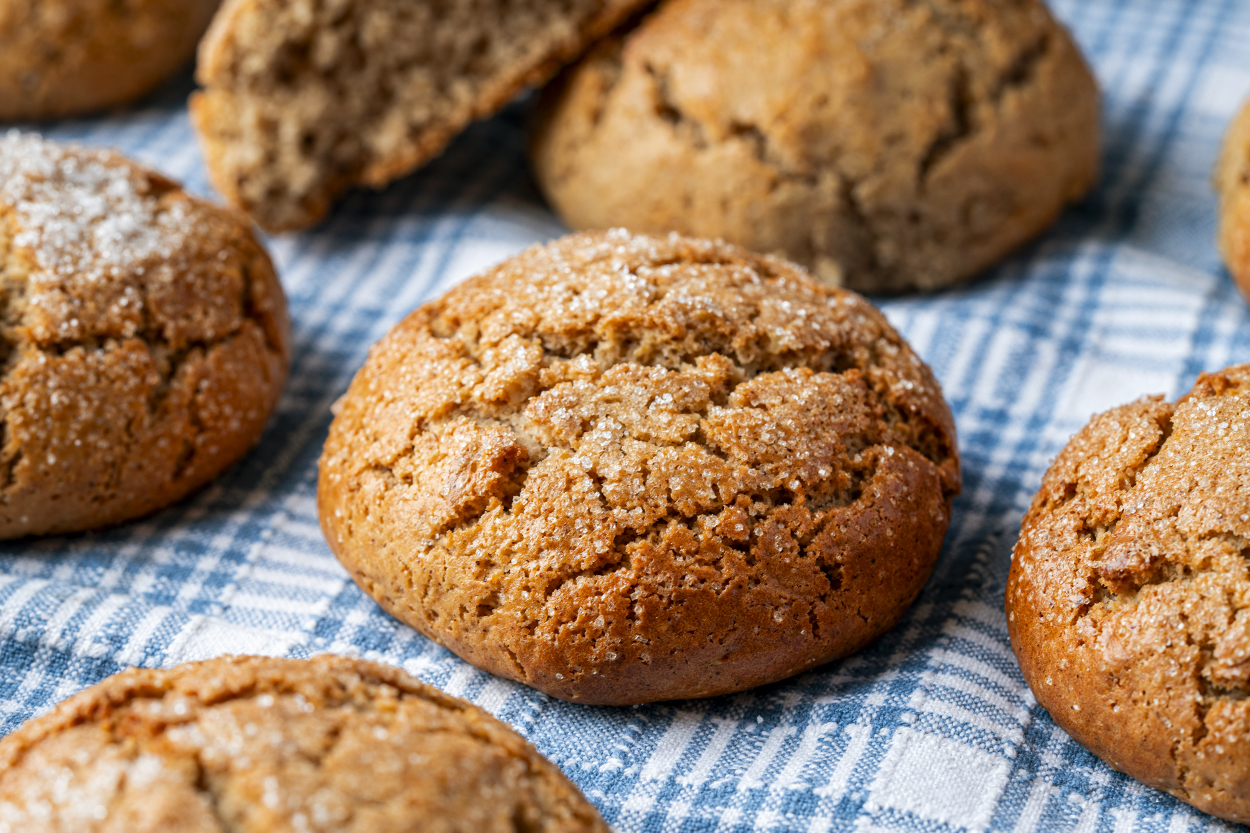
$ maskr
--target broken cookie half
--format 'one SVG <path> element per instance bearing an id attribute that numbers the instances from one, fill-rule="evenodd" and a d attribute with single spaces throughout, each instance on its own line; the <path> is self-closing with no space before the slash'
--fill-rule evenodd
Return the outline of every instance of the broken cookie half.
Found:
<path id="1" fill-rule="evenodd" d="M 231 0 L 222 7 L 201 47 L 197 77 L 204 90 L 193 97 L 191 108 L 215 186 L 268 231 L 303 229 L 321 220 L 337 197 L 354 184 L 381 187 L 435 157 L 470 121 L 492 114 L 524 87 L 542 82 L 646 0 L 525 0 L 446 0 L 416 3 L 409 0 Z"/>

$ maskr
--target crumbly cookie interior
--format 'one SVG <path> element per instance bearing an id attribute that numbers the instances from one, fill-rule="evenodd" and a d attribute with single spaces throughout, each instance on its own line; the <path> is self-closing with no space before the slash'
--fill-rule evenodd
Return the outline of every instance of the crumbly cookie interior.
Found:
<path id="1" fill-rule="evenodd" d="M 219 188 L 269 230 L 300 228 L 320 220 L 334 196 L 356 181 L 378 187 L 433 156 L 472 119 L 498 108 L 521 86 L 543 79 L 584 39 L 584 29 L 624 2 L 601 0 L 465 0 L 337 2 L 250 0 L 226 6 L 202 47 L 199 78 L 208 90 L 193 103 L 199 128 L 205 136 L 211 171 Z"/>

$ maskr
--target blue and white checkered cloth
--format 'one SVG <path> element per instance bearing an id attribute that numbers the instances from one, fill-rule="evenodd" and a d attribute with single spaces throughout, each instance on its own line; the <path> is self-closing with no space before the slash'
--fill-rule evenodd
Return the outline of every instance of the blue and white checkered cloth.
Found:
<path id="1" fill-rule="evenodd" d="M 125 665 L 165 666 L 227 652 L 304 656 L 328 650 L 396 663 L 449 692 L 470 699 L 515 727 L 577 782 L 619 833 L 696 831 L 975 830 L 1179 831 L 1230 827 L 1111 770 L 1059 731 L 1026 689 L 1008 645 L 1002 602 L 1011 549 L 1024 511 L 1049 461 L 1091 414 L 1147 393 L 1180 394 L 1201 371 L 1250 360 L 1250 311 L 1221 266 L 1213 243 L 1216 205 L 1209 182 L 1223 129 L 1250 87 L 1250 1 L 1235 0 L 1058 0 L 1056 11 L 1075 31 L 1105 90 L 1103 184 L 1041 239 L 965 290 L 881 303 L 886 313 L 936 371 L 957 417 L 966 481 L 939 566 L 919 601 L 892 633 L 858 656 L 787 681 L 732 697 L 631 708 L 597 708 L 566 704 L 477 670 L 388 617 L 350 581 L 322 540 L 315 512 L 315 467 L 334 402 L 377 339 L 409 310 L 468 275 L 564 230 L 542 203 L 526 169 L 521 107 L 474 127 L 434 164 L 381 193 L 355 193 L 316 231 L 269 241 L 293 307 L 294 363 L 284 398 L 258 449 L 187 504 L 107 533 L 8 544 L 0 548 L 0 733 Z M 205 193 L 210 191 L 183 104 L 190 84 L 185 78 L 128 114 L 45 127 L 45 135 L 116 147 Z"/>

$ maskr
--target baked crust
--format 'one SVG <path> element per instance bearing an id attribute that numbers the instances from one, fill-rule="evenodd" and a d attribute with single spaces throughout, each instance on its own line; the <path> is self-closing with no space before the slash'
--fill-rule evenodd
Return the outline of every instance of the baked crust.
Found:
<path id="1" fill-rule="evenodd" d="M 130 669 L 81 692 L 0 741 L 0 833 L 262 833 L 297 830 L 369 833 L 376 831 L 439 831 L 443 833 L 608 833 L 594 809 L 563 775 L 515 732 L 467 702 L 449 697 L 393 667 L 341 657 L 322 656 L 307 660 L 228 656 L 166 670 Z"/>
<path id="2" fill-rule="evenodd" d="M 324 5 L 304 0 L 226 0 L 201 45 L 197 77 L 204 90 L 191 98 L 191 110 L 215 187 L 270 231 L 297 230 L 319 222 L 342 192 L 357 184 L 379 188 L 437 156 L 470 122 L 496 112 L 524 88 L 542 83 L 646 0 L 596 0 L 500 2 L 413 3 L 408 0 L 352 0 Z"/>
<path id="3" fill-rule="evenodd" d="M 1065 204 L 1083 196 L 1095 183 L 1098 159 L 1099 97 L 1095 81 L 1073 41 L 1040 1 L 989 0 L 666 0 L 651 16 L 601 45 L 547 89 L 533 131 L 532 156 L 537 179 L 555 208 L 574 229 L 626 227 L 643 232 L 678 232 L 728 241 L 793 259 L 833 284 L 868 293 L 940 288 L 973 276 L 1049 226 Z"/>
<path id="4" fill-rule="evenodd" d="M 359 584 L 393 615 L 481 667 L 569 701 L 622 704 L 722 694 L 780 679 L 858 650 L 891 627 L 921 590 L 938 555 L 960 479 L 953 421 L 933 376 L 875 308 L 854 294 L 822 287 L 796 266 L 724 244 L 679 237 L 654 238 L 617 232 L 573 236 L 525 252 L 415 311 L 375 347 L 338 407 L 321 462 L 317 504 L 326 539 Z"/>
<path id="5" fill-rule="evenodd" d="M 1229 821 L 1250 822 L 1250 433 L 1250 364 L 1202 375 L 1191 392 L 1174 405 L 1153 397 L 1100 414 L 1070 442 L 1048 471 L 1024 521 L 1007 585 L 1006 606 L 1012 645 L 1028 685 L 1059 726 L 1116 769 Z"/>
<path id="6" fill-rule="evenodd" d="M 203 486 L 246 452 L 257 440 L 280 395 L 290 357 L 285 299 L 271 263 L 242 217 L 187 195 L 174 183 L 111 152 L 64 146 L 15 132 L 0 138 L 0 383 L 0 538 L 59 533 L 112 525 L 165 507 Z"/>
<path id="7" fill-rule="evenodd" d="M 129 103 L 150 91 L 173 72 L 188 63 L 220 0 L 0 0 L 0 121 L 35 121 L 81 114 Z"/>
<path id="8" fill-rule="evenodd" d="M 1250 300 L 1250 100 L 1248 100 L 1230 125 L 1226 135 L 1220 160 L 1216 170 L 1215 184 L 1220 196 L 1220 209 L 1218 244 L 1226 265 L 1243 294 Z"/>

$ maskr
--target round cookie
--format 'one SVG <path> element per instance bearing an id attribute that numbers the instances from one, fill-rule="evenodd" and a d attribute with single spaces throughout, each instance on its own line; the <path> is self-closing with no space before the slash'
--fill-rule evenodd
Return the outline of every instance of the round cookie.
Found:
<path id="1" fill-rule="evenodd" d="M 626 227 L 645 232 L 675 231 L 725 240 L 795 259 L 827 282 L 867 293 L 946 287 L 974 275 L 1050 225 L 1066 203 L 1084 195 L 1095 181 L 1098 158 L 1099 97 L 1094 79 L 1069 35 L 1036 0 L 668 0 L 636 27 L 605 43 L 548 89 L 534 125 L 532 156 L 537 179 L 557 211 L 576 229 Z"/>
<path id="2" fill-rule="evenodd" d="M 0 121 L 41 120 L 80 114 L 124 104 L 150 91 L 175 70 L 188 63 L 220 0 L 0 0 Z"/>
<path id="3" fill-rule="evenodd" d="M 205 484 L 241 456 L 258 438 L 280 394 L 288 363 L 288 327 L 284 295 L 267 256 L 241 217 L 189 196 L 174 183 L 111 152 L 61 145 L 12 131 L 0 138 L 0 327 L 0 538 L 94 529 L 143 515 L 177 501 Z"/>
<path id="4" fill-rule="evenodd" d="M 608 833 L 594 809 L 565 777 L 511 729 L 470 704 L 445 695 L 395 668 L 341 657 L 323 656 L 308 660 L 229 656 L 165 670 L 133 669 L 117 674 L 82 692 L 0 741 L 0 833 L 264 833 L 282 831 L 352 833 L 436 831 L 440 833 Z"/>
<path id="5" fill-rule="evenodd" d="M 418 309 L 380 341 L 340 402 L 321 461 L 318 503 L 323 532 L 359 584 L 393 615 L 486 670 L 573 702 L 623 704 L 717 695 L 775 681 L 856 651 L 892 627 L 923 587 L 939 552 L 960 478 L 953 421 L 932 374 L 875 308 L 853 293 L 823 287 L 794 265 L 724 244 L 679 237 L 655 238 L 616 232 L 572 236 L 521 254 Z"/>
<path id="6" fill-rule="evenodd" d="M 1218 243 L 1228 269 L 1244 295 L 1250 300 L 1250 100 L 1247 101 L 1228 129 L 1220 161 L 1216 171 L 1216 187 L 1220 195 L 1220 214 Z"/>
<path id="7" fill-rule="evenodd" d="M 1005 601 L 1012 645 L 1030 689 L 1060 727 L 1113 767 L 1212 814 L 1237 822 L 1250 822 L 1250 532 L 1250 364 L 1202 375 L 1191 392 L 1174 405 L 1152 397 L 1100 414 L 1073 439 L 1049 469 L 1025 519 L 1011 568 Z"/>

